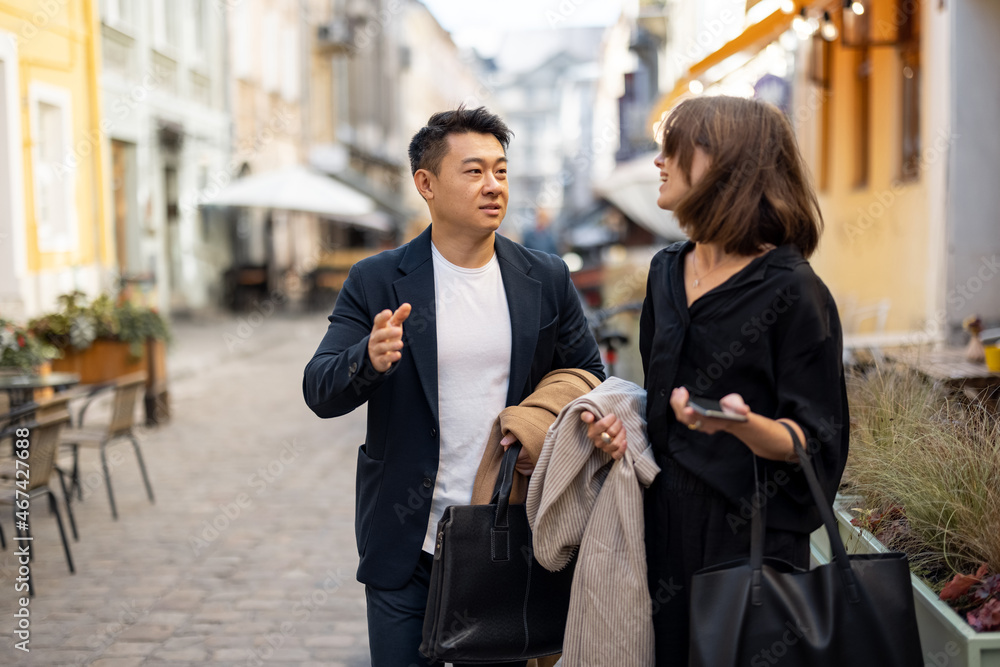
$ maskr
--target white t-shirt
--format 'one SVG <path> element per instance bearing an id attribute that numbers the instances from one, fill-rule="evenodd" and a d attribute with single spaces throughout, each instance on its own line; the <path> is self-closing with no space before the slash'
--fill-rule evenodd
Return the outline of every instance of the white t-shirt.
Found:
<path id="1" fill-rule="evenodd" d="M 496 254 L 484 267 L 469 269 L 453 265 L 432 245 L 435 287 L 440 447 L 439 463 L 423 550 L 433 554 L 437 527 L 445 508 L 452 505 L 468 505 L 471 501 L 474 481 L 493 423 L 500 412 L 506 407 L 511 353 L 511 327 L 506 295 Z"/>

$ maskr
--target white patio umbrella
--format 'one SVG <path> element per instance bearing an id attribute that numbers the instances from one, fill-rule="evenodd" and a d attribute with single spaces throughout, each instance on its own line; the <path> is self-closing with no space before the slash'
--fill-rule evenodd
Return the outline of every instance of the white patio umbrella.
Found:
<path id="1" fill-rule="evenodd" d="M 235 180 L 215 194 L 205 197 L 200 205 L 211 206 L 256 207 L 315 213 L 324 216 L 363 223 L 369 219 L 375 219 L 376 205 L 373 199 L 351 187 L 301 165 L 251 175 Z"/>

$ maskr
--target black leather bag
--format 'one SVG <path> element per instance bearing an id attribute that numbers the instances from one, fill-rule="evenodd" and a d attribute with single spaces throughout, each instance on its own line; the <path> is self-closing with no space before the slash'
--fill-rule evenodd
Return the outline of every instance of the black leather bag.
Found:
<path id="1" fill-rule="evenodd" d="M 509 504 L 516 460 L 521 447 L 518 442 L 505 451 L 491 505 L 449 506 L 439 522 L 420 652 L 436 660 L 471 664 L 520 661 L 561 652 L 575 561 L 559 572 L 548 572 L 533 558 L 532 539 L 524 504 Z"/>
<path id="2" fill-rule="evenodd" d="M 834 516 L 811 464 L 795 432 L 787 427 L 828 533 L 834 557 L 833 562 L 805 572 L 778 559 L 764 558 L 764 508 L 759 487 L 754 506 L 762 508 L 752 516 L 751 559 L 711 567 L 696 572 L 691 584 L 690 667 L 737 667 L 780 664 L 816 667 L 919 667 L 923 666 L 907 558 L 902 552 L 848 556 L 839 534 Z"/>

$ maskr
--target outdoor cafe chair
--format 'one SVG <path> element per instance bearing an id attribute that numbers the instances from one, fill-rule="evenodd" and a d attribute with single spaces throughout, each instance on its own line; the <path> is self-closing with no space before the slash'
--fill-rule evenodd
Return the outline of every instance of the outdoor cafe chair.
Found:
<path id="1" fill-rule="evenodd" d="M 27 459 L 23 459 L 17 456 L 3 460 L 0 464 L 0 505 L 11 505 L 13 510 L 16 537 L 32 538 L 29 531 L 33 519 L 38 515 L 32 500 L 47 495 L 50 509 L 56 518 L 69 571 L 75 573 L 69 545 L 56 499 L 50 486 L 61 429 L 70 420 L 68 411 L 56 411 L 40 417 L 35 421 L 9 426 L 0 432 L 0 440 L 11 438 L 18 439 L 19 429 L 27 429 L 30 434 Z M 28 496 L 28 520 L 24 522 L 24 509 L 16 503 L 24 498 L 17 491 L 27 492 Z M 6 542 L 0 527 L 0 544 L 6 549 Z M 29 591 L 34 592 L 30 571 L 28 577 Z"/>
<path id="2" fill-rule="evenodd" d="M 135 410 L 138 397 L 145 387 L 146 373 L 140 372 L 120 377 L 116 382 L 91 394 L 81 409 L 77 422 L 77 427 L 66 429 L 62 434 L 61 443 L 70 449 L 72 454 L 71 491 L 76 490 L 78 497 L 82 500 L 82 490 L 79 471 L 79 448 L 95 448 L 99 450 L 105 483 L 113 518 L 117 521 L 118 515 L 111 482 L 111 474 L 108 466 L 106 450 L 109 445 L 124 440 L 129 440 L 133 446 L 147 494 L 151 504 L 155 501 L 140 449 L 139 441 L 134 432 L 135 422 Z M 86 412 L 92 401 L 113 389 L 110 423 L 88 428 L 84 423 Z M 66 467 L 60 467 L 61 472 Z"/>
<path id="3" fill-rule="evenodd" d="M 75 397 L 76 393 L 71 390 L 58 393 L 50 398 L 23 404 L 7 413 L 0 415 L 0 429 L 7 433 L 13 433 L 16 427 L 26 427 L 22 422 L 39 421 L 51 417 L 63 417 L 67 423 L 72 419 L 69 409 L 69 401 Z M 55 463 L 53 465 L 58 476 L 66 504 L 67 514 L 74 540 L 78 540 L 78 533 L 73 513 L 69 503 L 69 495 L 62 472 Z M 17 450 L 13 446 L 14 442 L 11 438 L 9 444 L 2 443 L 6 438 L 0 438 L 0 450 L 3 456 L 15 455 Z M 5 459 L 0 465 L 0 478 L 3 477 L 4 466 L 13 466 L 17 464 Z"/>

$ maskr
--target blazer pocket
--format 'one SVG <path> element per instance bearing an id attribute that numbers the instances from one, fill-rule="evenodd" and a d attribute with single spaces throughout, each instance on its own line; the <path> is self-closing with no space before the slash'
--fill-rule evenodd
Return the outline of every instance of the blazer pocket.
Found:
<path id="1" fill-rule="evenodd" d="M 356 477 L 355 528 L 357 545 L 359 556 L 363 556 L 370 534 L 376 511 L 384 469 L 384 461 L 374 459 L 369 457 L 363 445 L 359 448 Z"/>

